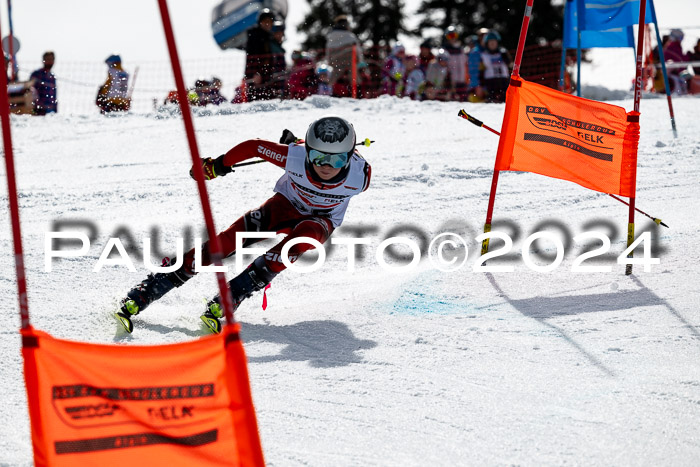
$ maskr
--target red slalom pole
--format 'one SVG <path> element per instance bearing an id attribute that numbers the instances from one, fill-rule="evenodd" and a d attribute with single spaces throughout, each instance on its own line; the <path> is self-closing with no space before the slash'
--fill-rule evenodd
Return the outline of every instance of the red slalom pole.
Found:
<path id="1" fill-rule="evenodd" d="M 516 56 L 512 72 L 512 76 L 519 77 L 519 72 L 523 54 L 525 42 L 533 7 L 534 0 L 527 0 L 527 2 L 522 24 L 517 48 L 516 52 Z"/>
<path id="2" fill-rule="evenodd" d="M 222 265 L 222 250 L 215 227 L 207 190 L 205 184 L 203 171 L 198 149 L 191 111 L 183 78 L 179 57 L 177 52 L 175 40 L 166 0 L 158 0 L 162 20 L 178 94 L 178 98 L 184 123 L 191 154 L 195 178 L 198 188 L 209 239 L 209 246 L 212 263 L 217 266 Z M 216 271 L 221 300 L 225 312 L 226 324 L 234 324 L 232 300 L 224 273 Z"/>
<path id="3" fill-rule="evenodd" d="M 8 200 L 9 200 L 14 250 L 21 326 L 23 330 L 30 326 L 27 293 L 26 274 L 24 266 L 24 261 L 20 223 L 18 200 L 11 133 L 7 78 L 3 71 L 0 75 L 0 113 L 5 157 L 6 175 L 8 186 Z M 6 66 L 4 54 L 0 54 L 0 62 L 4 70 Z"/>
<path id="4" fill-rule="evenodd" d="M 519 77 L 519 72 L 523 54 L 524 47 L 532 11 L 534 0 L 527 0 L 517 48 L 515 61 L 512 72 L 511 77 Z M 491 228 L 492 218 L 499 175 L 498 164 L 498 156 L 495 162 L 489 199 L 486 219 L 484 227 L 484 233 L 490 232 Z M 481 255 L 488 253 L 489 239 L 487 238 L 482 241 Z"/>
<path id="5" fill-rule="evenodd" d="M 646 6 L 646 0 L 641 0 L 640 5 L 637 52 L 636 61 L 636 69 L 634 99 L 634 109 L 628 117 L 628 119 L 633 118 L 639 119 L 639 114 L 642 89 L 643 56 L 644 44 L 644 30 Z M 636 195 L 629 198 L 628 233 L 627 242 L 628 249 L 634 240 L 634 234 L 635 228 L 634 223 Z M 633 269 L 632 264 L 626 264 L 625 275 L 631 275 Z M 632 178 L 635 182 L 635 190 L 633 194 L 636 192 L 636 176 L 637 164 L 632 169 L 633 176 Z M 633 253 L 631 250 L 627 258 L 633 258 Z"/>

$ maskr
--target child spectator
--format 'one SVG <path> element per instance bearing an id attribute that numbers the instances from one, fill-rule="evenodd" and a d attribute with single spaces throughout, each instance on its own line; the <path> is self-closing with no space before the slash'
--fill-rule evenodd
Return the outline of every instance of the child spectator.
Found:
<path id="1" fill-rule="evenodd" d="M 417 56 L 408 56 L 405 61 L 406 69 L 405 95 L 408 96 L 413 100 L 419 99 L 423 91 L 425 80 L 425 74 L 420 68 L 420 62 Z"/>
<path id="2" fill-rule="evenodd" d="M 480 102 L 484 100 L 485 96 L 485 92 L 480 83 L 481 61 L 481 54 L 484 50 L 484 36 L 490 32 L 489 28 L 480 28 L 477 32 L 477 39 L 476 43 L 472 45 L 468 55 L 468 65 L 469 83 L 468 88 L 469 100 L 473 102 Z"/>
<path id="3" fill-rule="evenodd" d="M 424 74 L 427 70 L 428 66 L 435 58 L 435 56 L 432 52 L 432 41 L 429 39 L 425 39 L 420 45 L 420 49 L 418 57 L 419 59 L 419 67 Z"/>
<path id="4" fill-rule="evenodd" d="M 105 61 L 108 67 L 108 76 L 106 81 L 100 88 L 96 100 L 96 104 L 100 109 L 102 114 L 113 112 L 123 112 L 129 110 L 131 101 L 128 92 L 128 84 L 129 74 L 122 68 L 120 55 L 113 54 L 108 57 Z"/>
<path id="5" fill-rule="evenodd" d="M 178 94 L 176 90 L 170 90 L 168 94 L 164 100 L 163 105 L 174 104 L 178 104 L 179 106 L 179 101 Z"/>
<path id="6" fill-rule="evenodd" d="M 382 46 L 372 46 L 365 50 L 365 55 L 366 59 L 368 80 L 365 86 L 365 97 L 377 97 L 381 94 L 383 66 L 381 58 L 382 51 Z"/>
<path id="7" fill-rule="evenodd" d="M 693 51 L 688 54 L 688 59 L 692 62 L 697 63 L 693 65 L 694 76 L 691 80 L 689 84 L 689 89 L 690 93 L 695 94 L 700 93 L 700 62 L 700 43 L 700 38 L 696 44 Z"/>
<path id="8" fill-rule="evenodd" d="M 332 95 L 332 86 L 330 83 L 330 79 L 332 71 L 332 68 L 324 63 L 320 63 L 316 69 L 316 76 L 318 84 L 316 94 L 329 96 Z"/>
<path id="9" fill-rule="evenodd" d="M 484 40 L 485 49 L 481 54 L 481 72 L 480 81 L 486 93 L 486 102 L 505 102 L 505 95 L 509 82 L 511 58 L 507 51 L 500 46 L 501 36 L 496 31 L 492 31 L 485 35 Z"/>
<path id="10" fill-rule="evenodd" d="M 338 75 L 334 85 L 332 85 L 332 95 L 335 97 L 352 97 L 352 82 L 351 69 L 346 69 L 342 75 Z"/>
<path id="11" fill-rule="evenodd" d="M 206 106 L 209 102 L 209 91 L 211 84 L 209 81 L 203 78 L 199 78 L 195 83 L 194 88 L 190 91 L 192 91 L 188 97 L 191 105 L 198 106 Z"/>
<path id="12" fill-rule="evenodd" d="M 467 100 L 467 79 L 468 81 L 467 68 L 468 60 L 457 31 L 454 26 L 449 26 L 445 32 L 442 47 L 449 55 L 449 63 L 451 82 L 454 93 L 454 97 L 461 101 Z"/>
<path id="13" fill-rule="evenodd" d="M 227 100 L 224 96 L 221 95 L 222 81 L 217 77 L 212 77 L 211 84 L 209 90 L 209 94 L 208 99 L 209 103 L 217 106 L 221 104 Z"/>
<path id="14" fill-rule="evenodd" d="M 424 96 L 424 100 L 447 100 L 449 97 L 449 88 L 451 87 L 449 71 L 449 54 L 441 48 L 435 59 L 429 65 L 426 74 L 426 84 Z"/>
<path id="15" fill-rule="evenodd" d="M 655 65 L 654 73 L 654 77 L 653 81 L 654 91 L 658 93 L 665 93 L 665 85 L 662 68 L 661 67 L 660 62 L 659 45 L 658 45 L 652 49 L 652 60 Z M 662 38 L 661 50 L 665 50 L 666 46 L 670 40 L 670 36 L 665 34 Z"/>
<path id="16" fill-rule="evenodd" d="M 376 87 L 374 84 L 370 68 L 367 62 L 360 62 L 358 65 L 357 79 L 358 95 L 359 98 L 373 98 L 377 97 Z"/>
<path id="17" fill-rule="evenodd" d="M 672 29 L 670 33 L 669 41 L 664 47 L 664 56 L 666 63 L 680 63 L 689 61 L 687 55 L 683 53 L 681 43 L 684 37 L 683 31 L 679 29 Z M 687 82 L 680 76 L 684 70 L 683 67 L 668 69 L 668 76 L 671 88 L 671 92 L 678 94 L 687 94 Z"/>
<path id="18" fill-rule="evenodd" d="M 402 60 L 405 58 L 405 47 L 400 43 L 396 43 L 392 49 L 391 54 L 384 60 L 383 75 L 383 80 L 384 93 L 390 95 L 401 96 L 403 91 L 403 83 L 406 74 L 406 70 Z"/>
<path id="19" fill-rule="evenodd" d="M 306 52 L 294 51 L 292 54 L 292 68 L 288 84 L 288 97 L 292 99 L 297 99 L 302 100 L 314 93 L 317 89 L 318 85 L 315 73 L 313 62 L 311 55 Z"/>
<path id="20" fill-rule="evenodd" d="M 10 71 L 10 67 L 12 63 L 12 58 L 8 53 L 4 53 L 5 64 L 6 68 L 5 72 L 8 84 L 12 82 L 12 79 Z"/>
<path id="21" fill-rule="evenodd" d="M 44 115 L 57 112 L 57 96 L 56 79 L 51 70 L 55 60 L 55 55 L 53 51 L 48 51 L 43 54 L 43 68 L 37 70 L 32 73 L 30 77 L 31 84 L 36 92 L 36 98 L 34 101 L 34 107 L 33 111 L 34 115 Z"/>

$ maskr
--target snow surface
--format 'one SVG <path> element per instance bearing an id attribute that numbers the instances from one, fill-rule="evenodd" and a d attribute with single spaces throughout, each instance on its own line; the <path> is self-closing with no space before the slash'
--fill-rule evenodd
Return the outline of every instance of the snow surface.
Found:
<path id="1" fill-rule="evenodd" d="M 321 271 L 307 275 L 288 272 L 277 278 L 269 292 L 269 309 L 262 311 L 260 294 L 245 302 L 239 311 L 263 446 L 268 465 L 697 465 L 700 458 L 700 401 L 699 228 L 695 210 L 700 192 L 700 129 L 695 98 L 674 100 L 680 137 L 672 137 L 665 98 L 642 101 L 637 207 L 668 222 L 672 229 L 661 229 L 639 214 L 636 231 L 652 230 L 661 264 L 627 277 L 613 259 L 624 249 L 628 209 L 617 201 L 574 184 L 527 173 L 502 173 L 494 217 L 508 233 L 520 233 L 508 261 L 516 272 L 487 274 L 471 272 L 479 247 L 472 239 L 482 231 L 498 138 L 457 117 L 460 103 L 416 102 L 385 97 L 362 101 L 314 97 L 306 101 L 248 104 L 215 113 L 203 112 L 194 119 L 202 155 L 218 156 L 238 142 L 254 137 L 277 139 L 285 127 L 303 135 L 309 121 L 331 111 L 352 120 L 359 136 L 377 140 L 362 152 L 373 166 L 372 187 L 352 201 L 343 227 L 367 227 L 372 242 L 355 273 L 347 272 L 346 249 L 336 248 Z M 189 155 L 181 119 L 167 113 L 118 117 L 57 115 L 45 118 L 12 117 L 32 323 L 59 338 L 125 345 L 179 342 L 199 338 L 202 301 L 216 293 L 214 275 L 201 274 L 138 316 L 132 336 L 122 334 L 110 315 L 116 300 L 147 273 L 136 255 L 136 274 L 115 265 L 91 272 L 109 237 L 129 232 L 138 245 L 154 226 L 160 229 L 160 249 L 166 251 L 187 226 L 195 233 L 204 228 L 195 185 L 188 175 Z M 33 464 L 22 368 L 10 226 L 4 209 L 0 234 L 0 295 L 4 328 L 1 332 L 0 466 L 24 466 Z M 613 237 L 610 273 L 573 273 L 570 266 L 582 247 L 575 244 L 562 265 L 549 275 L 528 270 L 519 254 L 522 240 L 546 220 L 561 222 L 573 234 L 600 228 Z M 424 259 L 416 271 L 386 273 L 373 257 L 378 244 L 396 228 L 409 225 L 431 238 L 446 229 L 471 238 L 467 266 L 455 273 L 440 272 Z M 219 231 L 268 198 L 281 171 L 268 163 L 245 168 L 207 185 Z M 87 257 L 54 261 L 52 272 L 44 272 L 44 235 L 57 221 L 88 220 L 99 230 Z M 504 105 L 468 104 L 467 111 L 494 128 L 500 128 Z M 7 207 L 6 186 L 3 182 L 0 202 Z M 554 253 L 550 244 L 541 243 L 546 254 Z M 632 102 L 617 102 L 629 110 Z"/>

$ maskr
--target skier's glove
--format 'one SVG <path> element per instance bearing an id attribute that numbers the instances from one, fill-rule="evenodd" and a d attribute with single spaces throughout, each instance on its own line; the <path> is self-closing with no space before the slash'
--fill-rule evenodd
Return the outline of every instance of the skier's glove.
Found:
<path id="1" fill-rule="evenodd" d="M 210 180 L 219 176 L 224 176 L 234 171 L 232 167 L 223 165 L 224 154 L 215 159 L 210 158 L 202 158 L 201 161 L 205 180 Z M 193 173 L 194 167 L 189 171 L 190 175 L 193 179 L 195 178 Z"/>
<path id="2" fill-rule="evenodd" d="M 302 140 L 298 138 L 289 130 L 287 129 L 284 129 L 281 137 L 279 141 L 282 144 L 286 144 L 297 143 Z"/>

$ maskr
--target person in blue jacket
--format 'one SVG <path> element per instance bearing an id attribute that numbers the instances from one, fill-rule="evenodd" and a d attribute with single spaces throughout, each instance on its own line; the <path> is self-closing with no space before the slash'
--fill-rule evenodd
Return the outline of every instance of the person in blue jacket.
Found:
<path id="1" fill-rule="evenodd" d="M 53 51 L 48 51 L 43 54 L 43 67 L 33 72 L 30 76 L 31 83 L 36 92 L 36 98 L 34 102 L 33 114 L 37 115 L 45 115 L 57 112 L 57 96 L 56 79 L 51 70 L 55 61 L 55 55 Z"/>

